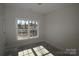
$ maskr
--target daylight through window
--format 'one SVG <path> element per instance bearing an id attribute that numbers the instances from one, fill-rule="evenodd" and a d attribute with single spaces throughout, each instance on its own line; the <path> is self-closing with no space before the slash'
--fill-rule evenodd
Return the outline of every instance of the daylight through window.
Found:
<path id="1" fill-rule="evenodd" d="M 38 46 L 33 48 L 23 50 L 18 52 L 18 56 L 55 56 L 47 50 L 44 46 Z"/>
<path id="2" fill-rule="evenodd" d="M 18 20 L 17 21 L 17 38 L 18 40 L 22 40 L 32 38 L 37 38 L 39 35 L 39 25 L 37 21 L 32 20 L 20 19 Z"/>

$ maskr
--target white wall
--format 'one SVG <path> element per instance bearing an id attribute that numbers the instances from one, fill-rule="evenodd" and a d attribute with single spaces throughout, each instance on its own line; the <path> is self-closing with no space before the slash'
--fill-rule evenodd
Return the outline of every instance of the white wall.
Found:
<path id="1" fill-rule="evenodd" d="M 2 21 L 4 21 L 3 16 L 4 18 L 3 12 L 3 8 L 0 4 L 0 56 L 4 54 L 4 48 L 5 40 L 4 42 L 5 38 L 3 32 L 3 26 L 4 22 Z"/>
<path id="2" fill-rule="evenodd" d="M 37 14 L 33 13 L 26 9 L 13 7 L 9 6 L 7 6 L 6 9 L 5 17 L 6 21 L 6 40 L 7 38 L 6 43 L 7 41 L 6 46 L 7 48 L 14 47 L 15 47 L 28 44 L 32 43 L 41 42 L 43 39 L 43 17 Z M 16 18 L 19 17 L 26 17 L 24 16 L 29 16 L 33 17 L 38 18 L 40 23 L 39 22 L 40 26 L 40 34 L 39 38 L 34 39 L 22 40 L 17 40 L 16 35 Z"/>
<path id="3" fill-rule="evenodd" d="M 5 10 L 6 10 L 5 13 L 6 11 L 5 15 L 6 23 L 6 46 L 7 48 L 20 46 L 21 45 L 25 45 L 27 44 L 39 42 L 44 40 L 45 41 L 57 47 L 62 48 L 78 48 L 79 36 L 78 37 L 79 33 L 79 23 L 78 25 L 79 19 L 78 21 L 79 17 L 79 10 L 78 6 L 70 5 L 72 6 L 66 6 L 61 9 L 62 8 L 56 9 L 58 10 L 53 11 L 47 15 L 45 16 L 44 16 L 37 14 L 34 13 L 29 11 L 29 10 L 26 9 L 13 7 L 7 6 Z M 39 18 L 40 24 L 40 37 L 37 39 L 32 39 L 24 40 L 20 41 L 22 40 L 17 40 L 16 37 L 16 17 L 23 17 L 25 16 L 29 16 L 33 17 L 32 16 L 36 18 Z"/>
<path id="4" fill-rule="evenodd" d="M 56 10 L 52 12 L 47 15 L 46 14 L 45 23 L 46 21 L 45 26 L 45 38 L 46 40 L 45 41 L 59 48 L 79 48 L 79 6 L 72 5 L 70 6 L 66 6 L 61 9 Z"/>

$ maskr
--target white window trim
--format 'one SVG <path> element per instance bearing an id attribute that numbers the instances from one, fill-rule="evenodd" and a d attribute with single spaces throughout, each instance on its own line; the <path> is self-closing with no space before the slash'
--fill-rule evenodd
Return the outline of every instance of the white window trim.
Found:
<path id="1" fill-rule="evenodd" d="M 18 39 L 17 34 L 18 33 L 17 28 L 17 20 L 19 19 L 23 19 L 21 18 L 16 18 L 16 36 L 17 40 L 24 40 L 36 38 L 39 38 L 39 22 L 37 20 L 38 24 L 37 32 L 37 36 L 30 37 L 29 34 L 30 36 L 30 31 L 29 33 L 30 29 L 28 27 L 28 37 L 24 39 Z M 29 20 L 28 19 L 28 21 L 29 21 Z M 35 19 L 35 21 L 36 21 L 36 20 Z"/>

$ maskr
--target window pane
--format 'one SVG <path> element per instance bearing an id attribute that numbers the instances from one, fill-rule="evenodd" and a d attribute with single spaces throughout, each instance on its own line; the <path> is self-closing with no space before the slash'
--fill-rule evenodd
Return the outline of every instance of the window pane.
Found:
<path id="1" fill-rule="evenodd" d="M 28 20 L 27 19 L 26 24 L 28 24 Z"/>
<path id="2" fill-rule="evenodd" d="M 17 24 L 20 24 L 21 21 L 19 20 L 17 20 Z"/>
<path id="3" fill-rule="evenodd" d="M 30 37 L 37 36 L 37 34 L 38 26 L 36 21 L 29 21 L 30 25 L 29 23 L 30 35 Z"/>
<path id="4" fill-rule="evenodd" d="M 21 20 L 17 20 L 17 23 L 18 27 L 16 28 L 20 29 L 21 27 L 22 20 L 21 22 Z"/>
<path id="5" fill-rule="evenodd" d="M 30 37 L 37 36 L 37 30 L 30 30 Z"/>
<path id="6" fill-rule="evenodd" d="M 39 24 L 35 21 L 29 21 L 30 29 L 37 29 L 38 25 Z"/>
<path id="7" fill-rule="evenodd" d="M 28 30 L 22 29 L 18 29 L 18 33 L 17 36 L 19 40 L 23 39 L 27 39 L 28 37 Z"/>
<path id="8" fill-rule="evenodd" d="M 24 19 L 23 21 L 22 19 L 22 25 L 26 24 L 25 23 Z"/>
<path id="9" fill-rule="evenodd" d="M 39 37 L 37 36 L 38 34 L 38 22 L 36 21 L 29 20 L 31 21 L 23 19 L 22 19 L 21 20 L 17 20 L 17 36 L 18 40 L 22 40 L 35 37 Z"/>
<path id="10" fill-rule="evenodd" d="M 29 26 L 28 21 L 29 20 L 25 21 L 25 29 L 28 29 L 28 24 Z"/>
<path id="11" fill-rule="evenodd" d="M 17 20 L 17 26 L 18 24 L 17 29 L 17 36 L 18 40 L 21 40 L 28 39 L 28 21 L 26 20 Z"/>

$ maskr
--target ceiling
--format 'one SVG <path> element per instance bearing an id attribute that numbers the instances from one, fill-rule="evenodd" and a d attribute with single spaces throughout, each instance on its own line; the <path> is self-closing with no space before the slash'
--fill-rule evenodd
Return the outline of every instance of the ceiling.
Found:
<path id="1" fill-rule="evenodd" d="M 73 4 L 69 4 L 59 3 L 43 3 L 40 5 L 37 4 L 39 3 L 8 3 L 10 4 L 7 3 L 4 5 L 8 6 L 12 6 L 16 7 L 25 8 L 33 12 L 42 14 L 46 14 L 52 11 L 56 10 L 65 6 L 68 6 Z"/>

